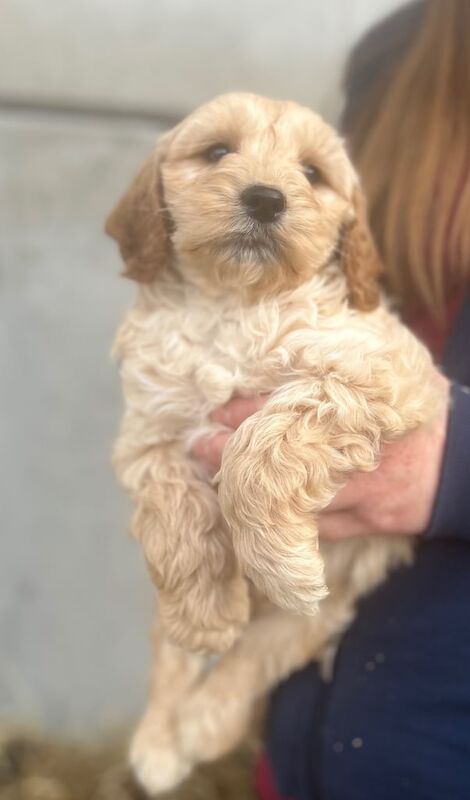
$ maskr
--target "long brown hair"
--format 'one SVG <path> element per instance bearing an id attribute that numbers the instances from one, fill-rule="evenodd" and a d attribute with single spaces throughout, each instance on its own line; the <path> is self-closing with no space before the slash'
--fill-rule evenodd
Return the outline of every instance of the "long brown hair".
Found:
<path id="1" fill-rule="evenodd" d="M 347 97 L 343 126 L 349 140 L 351 154 L 361 176 L 368 199 L 371 225 L 385 264 L 389 287 L 408 311 L 424 306 L 437 318 L 441 317 L 450 294 L 467 285 L 470 274 L 470 0 L 422 0 L 400 11 L 373 30 L 352 52 L 345 80 Z"/>

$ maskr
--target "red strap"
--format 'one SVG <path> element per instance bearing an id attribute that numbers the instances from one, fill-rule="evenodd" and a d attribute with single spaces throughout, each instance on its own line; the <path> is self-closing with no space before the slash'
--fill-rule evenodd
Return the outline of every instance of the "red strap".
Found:
<path id="1" fill-rule="evenodd" d="M 438 362 L 440 362 L 447 341 L 463 301 L 462 294 L 454 297 L 448 304 L 445 317 L 442 322 L 438 322 L 425 311 L 405 321 L 420 340 L 424 342 L 430 350 Z"/>
<path id="2" fill-rule="evenodd" d="M 266 756 L 262 754 L 257 762 L 255 770 L 255 789 L 260 800 L 288 800 L 287 798 L 283 798 L 277 791 L 269 762 Z"/>

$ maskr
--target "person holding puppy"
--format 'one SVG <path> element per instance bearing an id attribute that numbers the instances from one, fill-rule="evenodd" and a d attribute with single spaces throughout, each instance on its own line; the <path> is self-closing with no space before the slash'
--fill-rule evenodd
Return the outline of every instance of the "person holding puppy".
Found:
<path id="1" fill-rule="evenodd" d="M 373 29 L 353 50 L 346 76 L 347 101 L 342 124 L 368 198 L 371 224 L 385 265 L 386 288 L 399 304 L 402 317 L 428 345 L 440 365 L 451 400 L 449 414 L 444 413 L 432 424 L 383 449 L 380 465 L 374 472 L 353 475 L 318 521 L 321 536 L 330 539 L 361 535 L 406 534 L 419 538 L 413 565 L 394 571 L 387 581 L 359 603 L 356 618 L 338 645 L 331 682 L 324 681 L 314 663 L 290 678 L 275 693 L 268 722 L 267 747 L 270 765 L 261 763 L 258 776 L 259 794 L 266 800 L 281 796 L 297 800 L 362 800 L 373 797 L 385 800 L 463 800 L 469 796 L 470 778 L 470 594 L 468 590 L 470 571 L 470 363 L 470 240 L 468 220 L 470 205 L 470 57 L 466 40 L 470 26 L 470 4 L 465 0 L 421 0 L 403 8 Z M 266 398 L 235 398 L 213 415 L 216 420 L 233 430 L 260 407 Z M 218 470 L 229 432 L 196 443 L 193 454 L 214 471 Z"/>

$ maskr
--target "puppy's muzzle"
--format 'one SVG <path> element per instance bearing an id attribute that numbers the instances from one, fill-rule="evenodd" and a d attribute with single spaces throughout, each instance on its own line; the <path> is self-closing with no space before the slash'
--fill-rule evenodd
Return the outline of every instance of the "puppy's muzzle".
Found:
<path id="1" fill-rule="evenodd" d="M 274 187 L 258 184 L 249 187 L 244 190 L 241 195 L 241 201 L 249 217 L 261 223 L 271 223 L 276 221 L 286 209 L 286 199 L 283 193 Z"/>

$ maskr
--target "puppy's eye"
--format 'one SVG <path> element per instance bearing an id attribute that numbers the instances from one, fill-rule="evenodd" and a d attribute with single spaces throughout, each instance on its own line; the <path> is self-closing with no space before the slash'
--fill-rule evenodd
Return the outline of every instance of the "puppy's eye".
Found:
<path id="1" fill-rule="evenodd" d="M 212 163 L 215 163 L 219 161 L 226 155 L 231 152 L 230 147 L 222 143 L 218 143 L 211 146 L 202 154 L 204 159 Z"/>
<path id="2" fill-rule="evenodd" d="M 323 177 L 319 169 L 314 166 L 310 164 L 304 164 L 303 167 L 304 174 L 307 179 L 311 185 L 316 185 L 323 182 Z"/>

